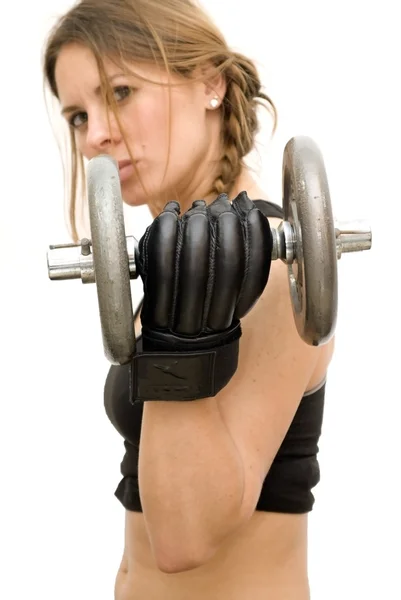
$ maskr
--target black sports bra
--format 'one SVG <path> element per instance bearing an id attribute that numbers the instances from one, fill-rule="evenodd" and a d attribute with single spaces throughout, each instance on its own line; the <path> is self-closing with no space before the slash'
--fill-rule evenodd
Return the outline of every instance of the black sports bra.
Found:
<path id="1" fill-rule="evenodd" d="M 317 389 L 307 392 L 302 398 L 292 422 L 264 481 L 256 510 L 263 511 L 289 513 L 304 513 L 312 510 L 314 503 L 313 489 L 320 480 L 320 472 L 317 457 L 323 419 L 325 388 L 325 381 Z M 127 510 L 141 512 L 140 490 L 138 484 L 138 464 L 143 403 L 132 405 L 129 401 L 129 365 L 111 366 L 105 383 L 104 402 L 106 413 L 112 424 L 124 439 L 125 453 L 120 467 L 122 478 L 114 494 Z M 267 201 L 255 200 L 255 204 L 265 216 L 283 218 L 283 213 L 280 207 Z M 141 352 L 141 337 L 137 341 L 137 350 Z M 141 305 L 138 306 L 135 317 L 139 314 Z"/>

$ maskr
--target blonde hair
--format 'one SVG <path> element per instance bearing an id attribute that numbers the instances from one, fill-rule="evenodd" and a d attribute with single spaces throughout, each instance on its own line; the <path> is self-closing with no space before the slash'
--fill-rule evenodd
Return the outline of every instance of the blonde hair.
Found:
<path id="1" fill-rule="evenodd" d="M 277 117 L 276 109 L 270 98 L 262 92 L 261 82 L 254 62 L 229 48 L 222 34 L 202 8 L 193 0 L 82 0 L 59 19 L 51 31 L 44 49 L 43 66 L 45 82 L 54 96 L 59 98 L 55 77 L 55 67 L 60 50 L 67 44 L 78 43 L 90 49 L 95 56 L 99 70 L 103 96 L 119 123 L 114 96 L 106 77 L 103 60 L 107 57 L 119 64 L 138 61 L 154 62 L 163 65 L 167 72 L 189 78 L 200 68 L 208 66 L 225 78 L 226 90 L 221 109 L 221 151 L 218 172 L 209 194 L 229 193 L 244 165 L 244 158 L 252 149 L 259 129 L 257 106 L 263 101 L 273 115 L 274 120 L 273 133 L 276 127 Z M 72 238 L 78 242 L 76 211 L 79 181 L 84 182 L 83 156 L 77 151 L 74 132 L 70 129 L 69 218 Z"/>

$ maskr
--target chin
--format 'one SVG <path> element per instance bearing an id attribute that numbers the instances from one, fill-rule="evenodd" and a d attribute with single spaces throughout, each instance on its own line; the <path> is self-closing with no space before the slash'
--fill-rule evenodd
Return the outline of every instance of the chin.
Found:
<path id="1" fill-rule="evenodd" d="M 142 205 L 148 204 L 148 199 L 142 195 L 141 196 L 135 195 L 127 195 L 123 194 L 122 198 L 124 203 L 128 206 L 133 207 L 144 206 Z"/>
<path id="2" fill-rule="evenodd" d="M 141 206 L 148 203 L 149 198 L 145 192 L 140 184 L 136 184 L 136 182 L 131 181 L 127 181 L 121 184 L 121 189 L 123 201 L 126 205 L 131 206 Z"/>
<path id="3" fill-rule="evenodd" d="M 156 206 L 162 211 L 168 200 L 163 200 L 166 198 L 174 199 L 176 198 L 171 198 L 162 185 L 157 191 L 154 185 L 152 186 L 147 185 L 147 180 L 144 181 L 145 191 L 140 183 L 136 179 L 132 180 L 128 180 L 121 185 L 121 188 L 123 200 L 126 205 L 134 207 L 146 205 L 150 206 Z"/>

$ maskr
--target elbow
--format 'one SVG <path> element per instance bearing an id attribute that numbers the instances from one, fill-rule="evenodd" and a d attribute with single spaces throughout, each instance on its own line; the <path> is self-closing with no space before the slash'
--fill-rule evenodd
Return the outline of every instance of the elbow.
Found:
<path id="1" fill-rule="evenodd" d="M 158 544 L 153 546 L 153 553 L 158 570 L 166 574 L 174 574 L 193 570 L 199 568 L 209 562 L 216 553 L 216 549 L 199 545 L 197 547 L 180 544 L 178 548 L 174 545 L 162 545 Z"/>
<path id="2" fill-rule="evenodd" d="M 165 574 L 173 574 L 197 569 L 208 563 L 213 559 L 229 536 L 244 523 L 244 514 L 236 514 L 234 519 L 232 514 L 230 519 L 224 519 L 224 528 L 222 525 L 223 519 L 220 514 L 219 528 L 215 522 L 211 524 L 210 520 L 196 519 L 197 523 L 189 522 L 184 518 L 178 520 L 170 518 L 159 519 L 151 526 L 147 520 L 148 535 L 157 569 Z M 163 521 L 169 523 L 169 526 L 163 525 Z M 183 520 L 188 522 L 183 524 Z"/>
<path id="3" fill-rule="evenodd" d="M 203 561 L 186 556 L 185 557 L 173 556 L 175 557 L 170 556 L 168 557 L 158 557 L 156 561 L 158 570 L 165 574 L 176 574 L 185 572 L 190 571 L 196 569 L 205 564 Z"/>

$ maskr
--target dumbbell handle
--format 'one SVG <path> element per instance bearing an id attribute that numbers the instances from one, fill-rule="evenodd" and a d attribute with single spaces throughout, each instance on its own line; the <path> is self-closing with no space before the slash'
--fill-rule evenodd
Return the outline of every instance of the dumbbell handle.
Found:
<path id="1" fill-rule="evenodd" d="M 82 283 L 95 283 L 95 276 L 91 241 L 84 237 L 78 245 L 73 243 L 48 246 L 49 250 L 47 253 L 48 275 L 51 280 L 82 279 Z M 137 278 L 135 256 L 137 241 L 133 236 L 127 236 L 126 240 L 129 263 L 130 278 L 133 279 Z"/>
<path id="2" fill-rule="evenodd" d="M 366 220 L 353 220 L 351 221 L 336 221 L 334 227 L 337 251 L 337 259 L 341 258 L 342 253 L 357 252 L 371 249 L 372 242 L 372 233 L 369 224 Z M 273 242 L 272 260 L 280 259 L 287 264 L 292 264 L 296 259 L 296 246 L 297 248 L 296 237 L 298 234 L 289 221 L 282 221 L 277 229 L 272 228 Z"/>
<path id="3" fill-rule="evenodd" d="M 337 243 L 337 258 L 339 259 L 342 253 L 357 252 L 371 249 L 372 243 L 372 233 L 371 228 L 366 220 L 360 220 L 346 221 L 340 221 L 335 223 L 335 232 Z"/>
<path id="4" fill-rule="evenodd" d="M 51 245 L 47 254 L 48 272 L 50 280 L 82 279 L 82 283 L 95 283 L 95 275 L 90 240 L 85 238 L 78 244 Z M 337 251 L 337 259 L 341 258 L 342 253 L 355 252 L 371 249 L 372 233 L 368 223 L 362 219 L 352 221 L 335 222 L 335 232 Z M 296 233 L 289 221 L 282 221 L 277 229 L 272 228 L 273 243 L 272 260 L 280 259 L 287 264 L 292 264 L 296 258 Z M 137 276 L 135 257 L 137 242 L 133 236 L 127 236 L 126 239 L 129 263 L 130 278 L 134 280 Z"/>

